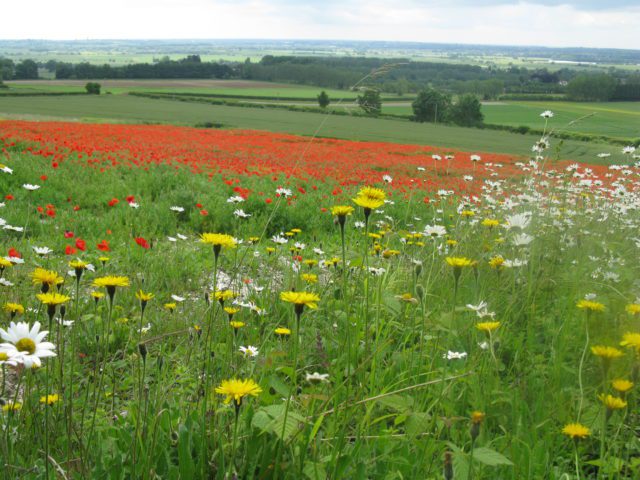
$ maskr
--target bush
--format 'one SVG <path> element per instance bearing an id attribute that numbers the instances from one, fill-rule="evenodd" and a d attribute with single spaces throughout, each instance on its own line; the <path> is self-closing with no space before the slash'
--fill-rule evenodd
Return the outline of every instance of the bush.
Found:
<path id="1" fill-rule="evenodd" d="M 98 83 L 94 82 L 88 82 L 85 86 L 86 91 L 89 95 L 90 94 L 100 95 L 101 87 L 102 86 Z"/>

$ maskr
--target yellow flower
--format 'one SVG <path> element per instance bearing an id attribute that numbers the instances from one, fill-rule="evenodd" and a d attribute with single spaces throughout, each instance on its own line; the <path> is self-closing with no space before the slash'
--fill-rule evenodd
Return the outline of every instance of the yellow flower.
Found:
<path id="1" fill-rule="evenodd" d="M 17 314 L 24 314 L 25 309 L 24 308 L 21 304 L 8 302 L 3 305 L 3 310 L 14 315 Z"/>
<path id="2" fill-rule="evenodd" d="M 640 304 L 634 304 L 636 303 L 632 304 L 628 304 L 625 308 L 626 312 L 632 315 L 636 315 L 640 314 Z"/>
<path id="3" fill-rule="evenodd" d="M 259 385 L 255 383 L 252 379 L 246 379 L 244 380 L 236 379 L 222 381 L 221 385 L 215 388 L 215 392 L 222 395 L 226 395 L 224 403 L 228 404 L 233 400 L 238 408 L 241 405 L 243 398 L 247 396 L 252 396 L 257 397 L 262 391 Z"/>
<path id="4" fill-rule="evenodd" d="M 488 333 L 490 333 L 500 327 L 501 323 L 500 321 L 492 321 L 488 322 L 480 322 L 476 324 L 476 328 L 481 331 Z"/>
<path id="5" fill-rule="evenodd" d="M 311 268 L 319 263 L 318 262 L 316 259 L 307 259 L 303 260 L 303 263 L 309 267 L 310 268 Z"/>
<path id="6" fill-rule="evenodd" d="M 67 302 L 71 299 L 68 296 L 57 293 L 46 293 L 42 294 L 37 294 L 36 296 L 43 304 L 51 306 L 59 305 Z"/>
<path id="7" fill-rule="evenodd" d="M 483 412 L 479 411 L 473 411 L 471 414 L 471 422 L 474 424 L 481 424 L 484 420 L 486 416 L 487 415 Z"/>
<path id="8" fill-rule="evenodd" d="M 470 217 L 475 216 L 475 212 L 471 210 L 464 210 L 461 212 L 461 216 L 466 217 Z"/>
<path id="9" fill-rule="evenodd" d="M 595 355 L 602 358 L 604 360 L 611 360 L 623 356 L 624 354 L 622 351 L 614 347 L 606 346 L 591 346 L 591 352 Z"/>
<path id="10" fill-rule="evenodd" d="M 401 252 L 397 250 L 391 249 L 385 249 L 382 253 L 383 258 L 387 259 L 400 254 Z"/>
<path id="11" fill-rule="evenodd" d="M 141 290 L 139 290 L 136 294 L 136 298 L 145 303 L 154 298 L 154 294 L 152 293 L 146 293 Z"/>
<path id="12" fill-rule="evenodd" d="M 3 268 L 11 267 L 13 266 L 12 262 L 4 257 L 1 257 L 0 255 L 0 271 L 3 270 L 5 269 Z"/>
<path id="13" fill-rule="evenodd" d="M 63 283 L 64 279 L 55 272 L 51 271 L 38 267 L 33 271 L 31 275 L 32 281 L 34 285 L 45 285 L 49 286 L 57 285 Z"/>
<path id="14" fill-rule="evenodd" d="M 378 208 L 383 205 L 386 195 L 384 191 L 380 189 L 372 187 L 363 187 L 356 196 L 353 200 L 357 205 L 363 207 L 365 210 L 365 214 L 367 214 L 372 210 Z"/>
<path id="15" fill-rule="evenodd" d="M 472 266 L 473 262 L 473 261 L 465 257 L 446 257 L 445 261 L 446 259 L 447 264 L 455 269 L 460 269 L 466 267 Z"/>
<path id="16" fill-rule="evenodd" d="M 505 261 L 503 257 L 499 255 L 495 256 L 489 260 L 489 264 L 492 269 L 501 270 Z"/>
<path id="17" fill-rule="evenodd" d="M 281 292 L 280 295 L 281 300 L 289 303 L 293 303 L 297 307 L 302 307 L 306 306 L 313 309 L 317 308 L 317 304 L 320 300 L 319 296 L 313 293 L 303 292 L 288 291 L 286 292 Z"/>
<path id="18" fill-rule="evenodd" d="M 274 330 L 275 334 L 282 337 L 289 336 L 291 335 L 291 330 L 287 328 L 283 327 L 279 327 Z"/>
<path id="19" fill-rule="evenodd" d="M 348 215 L 350 215 L 354 212 L 354 208 L 350 206 L 334 206 L 331 210 L 331 214 L 334 216 L 345 217 Z"/>
<path id="20" fill-rule="evenodd" d="M 616 379 L 612 381 L 612 387 L 617 391 L 624 394 L 625 393 L 629 391 L 634 385 L 634 383 L 628 380 L 624 379 Z"/>
<path id="21" fill-rule="evenodd" d="M 212 245 L 215 247 L 219 247 L 232 248 L 236 247 L 237 241 L 233 236 L 227 234 L 211 233 L 202 233 L 201 236 L 201 242 L 207 244 Z"/>
<path id="22" fill-rule="evenodd" d="M 92 286 L 97 287 L 104 287 L 108 289 L 118 287 L 127 287 L 130 285 L 128 277 L 122 276 L 107 276 L 94 279 Z"/>
<path id="23" fill-rule="evenodd" d="M 52 405 L 59 401 L 59 395 L 57 394 L 48 394 L 50 395 L 42 396 L 40 399 L 40 403 L 46 404 L 48 405 Z"/>
<path id="24" fill-rule="evenodd" d="M 275 252 L 277 250 L 273 247 L 266 247 L 266 250 L 268 254 L 271 254 Z"/>
<path id="25" fill-rule="evenodd" d="M 259 242 L 260 238 L 261 237 L 252 236 L 248 238 L 249 243 L 251 244 L 255 244 Z"/>
<path id="26" fill-rule="evenodd" d="M 240 310 L 239 308 L 229 307 L 224 307 L 224 311 L 229 315 L 231 316 L 239 312 Z"/>
<path id="27" fill-rule="evenodd" d="M 569 423 L 562 428 L 562 433 L 568 436 L 574 440 L 584 439 L 588 437 L 591 433 L 590 429 L 586 427 L 579 423 Z"/>
<path id="28" fill-rule="evenodd" d="M 89 264 L 88 263 L 78 259 L 77 260 L 71 261 L 69 262 L 69 266 L 77 270 L 82 270 L 86 269 Z"/>
<path id="29" fill-rule="evenodd" d="M 16 411 L 20 410 L 22 408 L 22 404 L 19 402 L 17 402 L 10 401 L 5 404 L 2 407 L 3 412 L 7 412 Z"/>
<path id="30" fill-rule="evenodd" d="M 491 228 L 499 226 L 499 221 L 495 219 L 486 218 L 480 223 L 484 226 Z"/>
<path id="31" fill-rule="evenodd" d="M 224 290 L 220 291 L 215 291 L 214 294 L 214 298 L 222 303 L 223 302 L 230 299 L 235 298 L 237 295 L 231 290 Z"/>
<path id="32" fill-rule="evenodd" d="M 605 310 L 605 306 L 602 303 L 584 299 L 579 300 L 576 305 L 577 308 L 593 312 L 601 312 Z"/>
<path id="33" fill-rule="evenodd" d="M 640 354 L 640 333 L 634 333 L 628 332 L 623 335 L 623 339 L 620 343 L 621 346 L 635 348 Z"/>
<path id="34" fill-rule="evenodd" d="M 172 312 L 176 309 L 177 305 L 176 303 L 172 302 L 170 303 L 165 303 L 162 307 L 171 312 Z"/>
<path id="35" fill-rule="evenodd" d="M 245 323 L 240 321 L 230 321 L 229 324 L 230 326 L 236 330 L 237 330 L 245 326 Z"/>
<path id="36" fill-rule="evenodd" d="M 97 291 L 92 291 L 90 294 L 92 298 L 93 298 L 97 301 L 105 296 L 105 294 L 101 292 Z"/>
<path id="37" fill-rule="evenodd" d="M 313 284 L 318 282 L 318 278 L 317 275 L 308 273 L 305 273 L 301 275 L 301 278 L 306 282 L 310 284 Z"/>
<path id="38" fill-rule="evenodd" d="M 104 256 L 102 256 L 98 258 L 99 261 L 104 264 L 110 260 L 110 257 Z"/>
<path id="39" fill-rule="evenodd" d="M 300 228 L 293 228 L 292 227 L 291 232 L 295 234 L 299 234 L 303 232 L 302 231 Z"/>
<path id="40" fill-rule="evenodd" d="M 606 394 L 599 394 L 598 398 L 605 406 L 609 410 L 616 410 L 625 408 L 627 406 L 627 402 L 620 398 L 613 396 L 609 394 L 605 395 Z"/>

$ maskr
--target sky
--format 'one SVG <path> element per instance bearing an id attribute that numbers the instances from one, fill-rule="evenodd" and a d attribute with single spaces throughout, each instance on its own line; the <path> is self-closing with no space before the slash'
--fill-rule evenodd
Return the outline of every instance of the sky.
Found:
<path id="1" fill-rule="evenodd" d="M 329 39 L 402 41 L 475 44 L 595 47 L 640 49 L 640 0 L 531 0 L 523 1 L 491 0 L 176 0 L 109 0 L 104 3 L 84 0 L 21 0 L 3 2 L 0 39 L 280 39 Z"/>

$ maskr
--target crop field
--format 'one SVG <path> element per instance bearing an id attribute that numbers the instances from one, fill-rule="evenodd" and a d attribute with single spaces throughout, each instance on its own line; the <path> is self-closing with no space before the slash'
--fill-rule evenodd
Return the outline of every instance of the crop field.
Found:
<path id="1" fill-rule="evenodd" d="M 544 144 L 535 158 L 423 145 L 313 138 L 249 130 L 213 130 L 164 125 L 99 124 L 0 120 L 0 307 L 1 455 L 5 479 L 338 479 L 399 478 L 510 479 L 635 479 L 640 472 L 640 446 L 637 441 L 640 294 L 637 260 L 640 253 L 640 158 L 631 147 L 598 164 L 554 160 Z"/>
<path id="2" fill-rule="evenodd" d="M 447 148 L 522 155 L 528 155 L 538 138 L 531 135 L 520 135 L 507 132 L 472 129 L 444 125 L 422 124 L 399 120 L 324 115 L 263 108 L 245 108 L 142 98 L 123 95 L 102 95 L 97 96 L 47 97 L 12 97 L 0 98 L 0 117 L 68 119 L 102 122 L 110 121 L 136 123 L 143 122 L 171 123 L 191 126 L 204 122 L 215 122 L 227 127 L 265 130 L 275 132 L 371 141 L 424 144 Z M 560 148 L 560 155 L 563 159 L 596 163 L 600 161 L 597 155 L 608 152 L 614 158 L 620 157 L 621 146 L 566 140 L 553 142 L 553 159 L 559 158 L 555 148 Z M 535 118 L 543 125 L 537 112 Z"/>

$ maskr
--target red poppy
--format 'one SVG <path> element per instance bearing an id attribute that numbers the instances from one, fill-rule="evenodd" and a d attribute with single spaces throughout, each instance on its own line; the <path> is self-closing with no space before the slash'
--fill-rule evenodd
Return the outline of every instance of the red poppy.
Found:
<path id="1" fill-rule="evenodd" d="M 20 258 L 22 258 L 22 256 L 20 252 L 16 249 L 12 247 L 12 248 L 9 249 L 8 254 L 9 257 Z"/>
<path id="2" fill-rule="evenodd" d="M 120 201 L 116 198 L 111 198 L 113 199 L 108 202 L 108 206 L 112 207 L 116 205 Z"/>
<path id="3" fill-rule="evenodd" d="M 135 201 L 135 197 L 136 196 L 130 195 L 126 197 L 126 201 L 129 203 L 131 203 Z"/>
<path id="4" fill-rule="evenodd" d="M 267 198 L 266 200 L 265 198 L 265 203 L 270 204 L 272 203 L 272 199 L 271 198 Z"/>
<path id="5" fill-rule="evenodd" d="M 44 208 L 41 206 L 37 206 L 37 211 L 42 214 L 43 212 L 44 214 Z"/>
<path id="6" fill-rule="evenodd" d="M 14 200 L 14 196 L 10 194 L 7 194 L 5 197 L 5 199 L 9 201 Z"/>
<path id="7" fill-rule="evenodd" d="M 196 207 L 200 209 L 202 208 L 202 204 L 201 203 L 197 203 L 196 206 Z"/>
<path id="8" fill-rule="evenodd" d="M 80 238 L 77 238 L 75 244 L 77 249 L 84 251 L 86 250 L 86 241 Z"/>
<path id="9" fill-rule="evenodd" d="M 53 209 L 49 209 L 46 211 L 46 215 L 52 218 L 55 218 L 56 214 L 55 210 Z"/>
<path id="10" fill-rule="evenodd" d="M 57 162 L 52 162 L 51 166 L 53 167 L 51 168 L 57 169 L 59 165 Z"/>
<path id="11" fill-rule="evenodd" d="M 204 209 L 202 209 L 201 211 L 200 209 L 200 213 L 202 216 L 206 216 L 208 215 L 208 211 Z"/>
<path id="12" fill-rule="evenodd" d="M 49 178 L 45 175 L 41 175 L 40 178 L 43 181 L 45 181 Z"/>
<path id="13" fill-rule="evenodd" d="M 149 242 L 148 244 L 147 240 L 142 237 L 135 237 L 135 242 L 140 246 L 145 249 L 149 249 L 150 247 Z"/>
<path id="14" fill-rule="evenodd" d="M 78 211 L 80 210 L 80 206 L 79 205 L 75 205 L 73 208 L 74 211 Z"/>
<path id="15" fill-rule="evenodd" d="M 109 243 L 105 240 L 102 240 L 101 242 L 97 244 L 97 248 L 101 251 L 107 252 L 110 251 Z"/>
<path id="16" fill-rule="evenodd" d="M 65 249 L 65 254 L 68 255 L 72 255 L 76 253 L 77 251 L 76 249 L 69 245 L 67 245 Z"/>
<path id="17" fill-rule="evenodd" d="M 71 231 L 65 231 L 64 236 L 66 238 L 72 238 L 74 237 L 74 233 Z"/>

